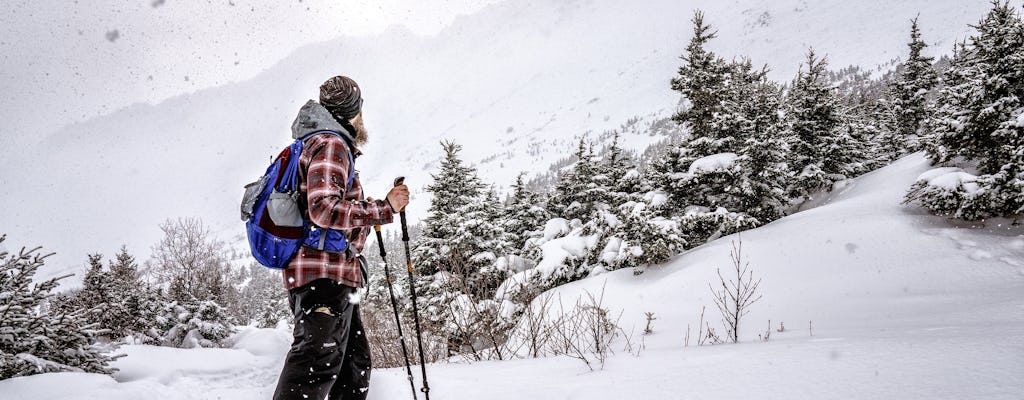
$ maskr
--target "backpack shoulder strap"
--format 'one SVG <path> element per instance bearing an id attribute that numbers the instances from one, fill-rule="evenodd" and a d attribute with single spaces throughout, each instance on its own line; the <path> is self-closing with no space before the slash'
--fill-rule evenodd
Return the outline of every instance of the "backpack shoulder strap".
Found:
<path id="1" fill-rule="evenodd" d="M 278 192 L 285 193 L 290 192 L 297 189 L 298 179 L 298 167 L 300 155 L 303 149 L 304 141 L 295 141 L 289 148 L 287 156 L 287 164 L 283 165 L 283 170 L 282 175 L 275 188 Z"/>

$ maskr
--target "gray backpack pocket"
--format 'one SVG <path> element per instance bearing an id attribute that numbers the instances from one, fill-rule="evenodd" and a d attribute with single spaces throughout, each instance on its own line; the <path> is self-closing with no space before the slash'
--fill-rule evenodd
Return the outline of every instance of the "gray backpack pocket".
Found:
<path id="1" fill-rule="evenodd" d="M 281 227 L 299 227 L 303 226 L 302 216 L 299 209 L 298 201 L 299 192 L 287 193 L 280 193 L 275 190 L 270 195 L 267 202 L 267 211 L 274 224 Z"/>
<path id="2" fill-rule="evenodd" d="M 259 196 L 266 187 L 269 178 L 265 176 L 260 179 L 245 186 L 244 194 L 240 205 L 241 217 L 242 221 L 248 221 L 254 214 L 255 204 Z"/>

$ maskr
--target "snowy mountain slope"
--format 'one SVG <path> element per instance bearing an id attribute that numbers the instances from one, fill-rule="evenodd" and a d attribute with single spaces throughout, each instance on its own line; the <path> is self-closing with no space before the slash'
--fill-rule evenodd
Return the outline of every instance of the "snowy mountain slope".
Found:
<path id="1" fill-rule="evenodd" d="M 623 313 L 618 324 L 633 335 L 634 346 L 645 343 L 638 356 L 625 351 L 622 337 L 613 342 L 615 353 L 602 371 L 589 372 L 581 362 L 565 357 L 428 366 L 433 397 L 440 399 L 679 399 L 683 398 L 848 399 L 1019 399 L 1024 390 L 1024 271 L 1024 229 L 992 221 L 985 227 L 958 226 L 900 204 L 903 189 L 928 167 L 920 153 L 858 179 L 818 207 L 742 234 L 744 254 L 762 283 L 763 296 L 744 321 L 739 345 L 696 346 L 682 347 L 688 324 L 695 330 L 701 306 L 712 306 L 707 285 L 715 280 L 715 267 L 727 268 L 732 235 L 690 251 L 637 277 L 624 269 L 562 286 L 550 292 L 569 304 L 586 293 L 604 293 L 603 305 L 614 314 Z M 0 393 L 11 399 L 134 399 L 155 394 L 168 399 L 237 399 L 269 397 L 291 336 L 286 329 L 244 331 L 235 349 L 172 349 L 128 345 L 115 377 L 68 373 L 10 379 L 0 382 Z M 374 370 L 370 399 L 398 399 L 410 396 L 402 369 Z M 643 337 L 644 312 L 655 312 L 654 333 Z M 757 338 L 772 319 L 772 340 L 760 343 Z M 709 309 L 705 318 L 717 325 L 717 315 Z M 785 332 L 773 331 L 784 322 Z"/>
<path id="2" fill-rule="evenodd" d="M 521 170 L 536 172 L 569 155 L 578 136 L 592 131 L 592 137 L 638 116 L 653 120 L 671 113 L 679 96 L 667 88 L 692 29 L 688 20 L 695 5 L 703 8 L 720 37 L 710 46 L 728 58 L 741 53 L 771 65 L 776 79 L 790 79 L 809 45 L 830 56 L 835 66 L 858 64 L 871 67 L 904 54 L 909 19 L 920 12 L 923 32 L 933 54 L 946 52 L 988 8 L 987 2 L 941 1 L 869 2 L 756 0 L 709 3 L 656 0 L 639 5 L 603 0 L 561 2 L 509 0 L 462 18 L 436 36 L 421 37 L 397 27 L 377 36 L 341 39 L 300 48 L 282 62 L 253 79 L 174 98 L 156 105 L 139 104 L 88 122 L 65 127 L 47 127 L 54 132 L 42 138 L 0 137 L 0 146 L 16 149 L 0 160 L 0 185 L 9 189 L 0 198 L 0 231 L 11 234 L 9 245 L 40 245 L 57 252 L 46 272 L 80 269 L 88 252 L 113 253 L 122 243 L 141 258 L 160 237 L 158 223 L 168 217 L 199 216 L 225 239 L 242 233 L 236 208 L 241 186 L 257 177 L 271 157 L 289 141 L 287 131 L 295 112 L 325 78 L 341 72 L 357 78 L 366 93 L 365 114 L 373 138 L 359 164 L 370 195 L 382 196 L 393 176 L 406 175 L 415 188 L 423 187 L 441 154 L 438 140 L 449 139 L 464 144 L 464 157 L 478 166 L 484 178 L 504 187 Z M 627 147 L 638 150 L 659 139 L 639 132 L 627 136 Z M 409 210 L 414 217 L 423 214 L 430 197 L 420 195 Z"/>

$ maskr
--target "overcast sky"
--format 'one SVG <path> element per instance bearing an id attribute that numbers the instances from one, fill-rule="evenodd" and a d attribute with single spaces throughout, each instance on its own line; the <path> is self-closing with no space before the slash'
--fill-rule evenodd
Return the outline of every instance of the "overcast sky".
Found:
<path id="1" fill-rule="evenodd" d="M 496 0 L 92 0 L 3 0 L 0 10 L 0 121 L 0 135 L 41 135 L 68 123 L 108 113 L 135 102 L 156 102 L 178 94 L 248 78 L 270 66 L 301 45 L 340 37 L 379 33 L 392 25 L 401 25 L 418 34 L 430 35 L 444 28 L 459 15 L 471 13 Z"/>

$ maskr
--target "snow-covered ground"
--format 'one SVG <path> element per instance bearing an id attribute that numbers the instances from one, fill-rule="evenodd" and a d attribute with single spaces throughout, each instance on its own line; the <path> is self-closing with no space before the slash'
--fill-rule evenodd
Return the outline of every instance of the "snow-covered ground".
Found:
<path id="1" fill-rule="evenodd" d="M 736 236 L 727 237 L 685 253 L 665 265 L 652 267 L 639 277 L 624 269 L 559 287 L 552 292 L 570 303 L 582 294 L 604 292 L 604 306 L 621 315 L 620 326 L 632 333 L 634 347 L 643 339 L 644 349 L 635 354 L 625 351 L 622 337 L 613 344 L 617 352 L 600 371 L 590 372 L 580 361 L 563 357 L 456 364 L 429 364 L 428 371 L 434 399 L 752 399 L 1022 399 L 1024 390 L 1024 228 L 992 220 L 985 226 L 958 225 L 901 204 L 902 193 L 929 166 L 919 153 L 848 183 L 816 207 L 742 234 L 743 253 L 762 282 L 763 299 L 754 305 L 741 328 L 741 343 L 699 347 L 682 347 L 688 324 L 694 337 L 701 306 L 711 307 L 705 317 L 718 324 L 707 283 L 716 282 L 715 268 L 729 268 L 729 251 Z M 176 349 L 126 345 L 113 377 L 72 373 L 50 374 L 0 381 L 0 399 L 249 399 L 270 397 L 291 335 L 285 327 L 241 332 L 234 349 Z M 401 369 L 374 370 L 370 399 L 399 399 L 411 396 Z M 653 334 L 644 336 L 645 312 L 654 312 Z M 771 319 L 771 341 L 759 342 L 757 334 L 766 330 Z M 774 331 L 784 322 L 785 332 Z"/>

